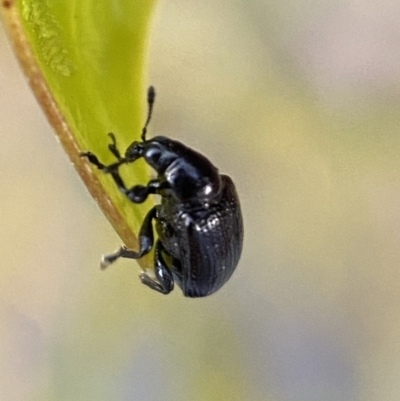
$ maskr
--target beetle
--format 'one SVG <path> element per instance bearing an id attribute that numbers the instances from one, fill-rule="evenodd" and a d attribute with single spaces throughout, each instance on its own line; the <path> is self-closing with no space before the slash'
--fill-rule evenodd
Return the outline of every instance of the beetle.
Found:
<path id="1" fill-rule="evenodd" d="M 155 89 L 150 85 L 147 95 L 148 110 L 146 122 L 142 130 L 141 141 L 134 141 L 121 157 L 114 134 L 110 133 L 111 143 L 107 146 L 117 160 L 114 164 L 104 165 L 92 152 L 84 152 L 79 155 L 87 158 L 89 162 L 105 173 L 110 174 L 120 191 L 133 203 L 143 203 L 151 193 L 161 195 L 161 203 L 153 207 L 147 214 L 142 224 L 139 234 L 139 250 L 137 251 L 122 246 L 117 252 L 102 257 L 102 269 L 121 258 L 139 259 L 154 249 L 154 267 L 155 279 L 144 273 L 140 274 L 141 282 L 152 289 L 163 294 L 171 293 L 176 282 L 181 288 L 185 297 L 204 297 L 216 292 L 227 282 L 236 268 L 241 254 L 243 242 L 243 223 L 240 205 L 235 186 L 230 177 L 219 173 L 217 168 L 203 155 L 179 142 L 163 136 L 156 136 L 151 139 L 146 138 L 147 128 L 151 119 L 155 96 Z M 149 181 L 147 185 L 137 185 L 127 188 L 119 172 L 120 166 L 134 162 L 142 157 L 157 173 L 157 177 Z M 153 220 L 159 237 L 154 244 Z"/>

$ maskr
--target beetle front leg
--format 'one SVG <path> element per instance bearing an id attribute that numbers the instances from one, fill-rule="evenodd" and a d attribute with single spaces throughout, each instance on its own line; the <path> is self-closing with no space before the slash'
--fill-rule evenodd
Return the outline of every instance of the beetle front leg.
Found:
<path id="1" fill-rule="evenodd" d="M 119 150 L 118 147 L 115 135 L 112 133 L 110 133 L 108 134 L 111 139 L 111 143 L 108 146 L 109 149 L 112 154 L 120 161 L 123 159 Z"/>
<path id="2" fill-rule="evenodd" d="M 82 152 L 78 155 L 81 157 L 86 157 L 91 164 L 95 165 L 98 169 L 102 170 L 106 170 L 106 171 L 111 168 L 115 168 L 116 164 L 118 166 L 121 164 L 125 163 L 125 159 L 121 157 L 121 155 L 117 145 L 117 142 L 114 134 L 113 133 L 109 133 L 110 139 L 111 137 L 111 142 L 108 146 L 108 147 L 110 151 L 118 160 L 118 162 L 113 164 L 109 166 L 107 166 L 100 162 L 97 156 L 91 152 Z"/>
<path id="3" fill-rule="evenodd" d="M 154 260 L 155 264 L 154 268 L 157 281 L 149 277 L 146 273 L 142 273 L 139 277 L 140 277 L 142 283 L 152 289 L 163 294 L 168 294 L 173 290 L 174 286 L 174 279 L 171 271 L 167 265 L 162 254 L 165 250 L 160 240 L 158 240 L 155 247 Z"/>
<path id="4" fill-rule="evenodd" d="M 138 159 L 142 157 L 143 153 L 143 147 L 142 143 L 136 141 L 131 144 L 128 148 L 124 157 L 121 156 L 121 152 L 119 151 L 116 138 L 113 133 L 108 133 L 109 137 L 111 138 L 111 142 L 108 146 L 109 151 L 116 157 L 118 161 L 109 165 L 105 165 L 101 163 L 96 155 L 91 152 L 82 152 L 78 155 L 81 157 L 86 157 L 90 163 L 94 165 L 99 169 L 104 171 L 105 173 L 118 174 L 118 170 L 121 165 L 135 162 Z"/>
<path id="5" fill-rule="evenodd" d="M 82 152 L 78 155 L 81 157 L 86 157 L 91 164 L 95 165 L 98 169 L 102 170 L 106 168 L 106 166 L 98 160 L 97 156 L 90 152 Z"/>
<path id="6" fill-rule="evenodd" d="M 103 256 L 101 264 L 101 268 L 104 269 L 111 264 L 121 257 L 125 258 L 138 259 L 150 252 L 153 246 L 154 242 L 154 236 L 153 231 L 152 220 L 156 217 L 157 211 L 157 207 L 155 206 L 148 212 L 142 224 L 139 234 L 139 251 L 135 251 L 127 248 L 123 246 L 115 253 Z"/>

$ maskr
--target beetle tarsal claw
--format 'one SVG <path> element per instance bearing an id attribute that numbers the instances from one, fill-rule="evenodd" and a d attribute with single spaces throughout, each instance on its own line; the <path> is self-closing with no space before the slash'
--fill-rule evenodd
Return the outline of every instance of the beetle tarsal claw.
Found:
<path id="1" fill-rule="evenodd" d="M 117 253 L 107 255 L 103 255 L 101 261 L 100 265 L 101 269 L 105 269 L 106 268 L 113 263 L 120 257 L 119 252 L 115 252 Z"/>
<path id="2" fill-rule="evenodd" d="M 142 284 L 146 284 L 147 285 L 151 284 L 153 280 L 145 273 L 141 273 L 140 275 L 139 273 L 139 277 L 140 279 Z"/>
<path id="3" fill-rule="evenodd" d="M 111 263 L 107 256 L 108 255 L 103 255 L 101 259 L 100 266 L 101 269 L 103 270 L 107 268 L 112 262 Z"/>
<path id="4" fill-rule="evenodd" d="M 107 268 L 110 264 L 114 263 L 117 259 L 124 256 L 124 251 L 128 250 L 126 246 L 121 246 L 117 251 L 111 254 L 105 255 L 103 255 L 101 261 L 100 265 L 101 269 L 103 269 Z"/>

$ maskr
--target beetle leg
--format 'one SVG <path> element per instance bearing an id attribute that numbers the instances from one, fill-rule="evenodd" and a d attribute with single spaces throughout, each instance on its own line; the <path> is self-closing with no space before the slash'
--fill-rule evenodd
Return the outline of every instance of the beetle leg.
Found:
<path id="1" fill-rule="evenodd" d="M 127 188 L 118 171 L 111 171 L 111 174 L 114 180 L 120 191 L 126 195 L 132 202 L 137 203 L 141 203 L 145 201 L 150 194 L 158 194 L 162 190 L 166 189 L 170 186 L 167 181 L 161 181 L 156 179 L 150 180 L 146 186 L 142 185 L 136 185 L 129 189 Z"/>
<path id="2" fill-rule="evenodd" d="M 108 147 L 111 152 L 119 161 L 122 159 L 121 154 L 118 148 L 116 138 L 114 134 L 112 133 L 110 133 L 108 134 L 111 139 L 111 143 L 108 146 Z"/>
<path id="3" fill-rule="evenodd" d="M 153 246 L 154 242 L 154 236 L 153 232 L 152 221 L 156 216 L 157 211 L 157 207 L 155 206 L 148 212 L 142 224 L 139 234 L 139 251 L 135 251 L 127 248 L 123 246 L 115 253 L 103 256 L 101 264 L 101 268 L 104 269 L 111 264 L 121 257 L 125 258 L 138 259 L 150 252 Z"/>
<path id="4" fill-rule="evenodd" d="M 119 165 L 124 163 L 125 159 L 121 157 L 121 155 L 118 149 L 116 139 L 114 133 L 109 133 L 112 142 L 107 146 L 111 152 L 118 160 L 118 162 L 114 163 L 109 166 L 107 166 L 100 162 L 97 156 L 91 152 L 82 152 L 78 155 L 81 157 L 86 157 L 91 164 L 95 165 L 98 169 L 106 171 L 116 169 L 120 166 Z"/>
<path id="5" fill-rule="evenodd" d="M 139 276 L 143 284 L 154 290 L 163 294 L 168 294 L 173 290 L 174 286 L 174 279 L 172 274 L 163 257 L 162 252 L 165 250 L 160 240 L 158 240 L 155 247 L 154 260 L 155 264 L 154 268 L 157 281 L 149 277 L 147 274 L 143 273 Z"/>
<path id="6" fill-rule="evenodd" d="M 141 203 L 145 201 L 150 194 L 158 194 L 161 190 L 166 189 L 170 186 L 167 181 L 160 181 L 155 179 L 150 181 L 146 186 L 141 185 L 137 185 L 126 191 L 125 193 L 130 200 L 135 203 Z"/>
<path id="7" fill-rule="evenodd" d="M 78 155 L 81 157 L 86 157 L 91 164 L 95 165 L 98 169 L 103 170 L 106 166 L 99 161 L 97 157 L 97 156 L 90 152 L 82 152 Z"/>
<path id="8" fill-rule="evenodd" d="M 83 152 L 79 153 L 80 158 L 81 157 L 86 157 L 91 164 L 95 165 L 98 169 L 102 170 L 106 173 L 110 173 L 117 172 L 121 164 L 127 163 L 126 159 L 121 157 L 117 162 L 107 166 L 100 162 L 97 156 L 91 152 L 87 151 L 89 152 Z M 113 151 L 112 152 L 115 156 L 118 154 Z M 113 147 L 113 143 L 108 146 Z"/>
<path id="9" fill-rule="evenodd" d="M 121 165 L 135 162 L 138 159 L 142 157 L 143 149 L 143 145 L 139 142 L 133 142 L 128 148 L 126 152 L 125 157 L 122 157 L 117 145 L 116 137 L 113 133 L 109 133 L 110 139 L 111 137 L 111 142 L 108 146 L 108 148 L 112 154 L 116 157 L 118 161 L 109 165 L 105 165 L 99 161 L 98 157 L 91 152 L 82 152 L 78 155 L 81 157 L 86 157 L 88 161 L 104 172 L 118 175 L 118 170 Z"/>

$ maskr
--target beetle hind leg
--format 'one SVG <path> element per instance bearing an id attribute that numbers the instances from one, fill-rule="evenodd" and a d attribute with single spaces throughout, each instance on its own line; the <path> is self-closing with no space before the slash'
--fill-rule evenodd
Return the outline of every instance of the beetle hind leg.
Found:
<path id="1" fill-rule="evenodd" d="M 157 207 L 155 206 L 148 212 L 142 224 L 139 234 L 139 251 L 135 251 L 127 248 L 123 246 L 117 251 L 115 253 L 103 256 L 101 264 L 101 268 L 104 269 L 111 264 L 121 257 L 135 259 L 139 259 L 145 255 L 150 252 L 153 247 L 154 241 L 154 237 L 152 224 L 152 220 L 156 217 L 157 211 Z"/>
<path id="2" fill-rule="evenodd" d="M 162 253 L 166 251 L 165 250 L 161 242 L 158 240 L 155 247 L 154 260 L 155 264 L 154 268 L 157 281 L 149 277 L 146 273 L 142 273 L 139 277 L 140 277 L 142 283 L 152 289 L 163 294 L 168 294 L 173 290 L 174 286 L 174 279 L 171 271 L 167 265 Z"/>
<path id="3" fill-rule="evenodd" d="M 114 263 L 117 259 L 122 258 L 120 257 L 125 258 L 138 259 L 143 256 L 139 250 L 139 253 L 124 246 L 121 246 L 118 251 L 115 252 L 111 254 L 105 255 L 102 258 L 100 266 L 102 270 L 103 269 L 107 268 L 109 265 Z M 143 253 L 144 254 L 148 252 Z"/>

